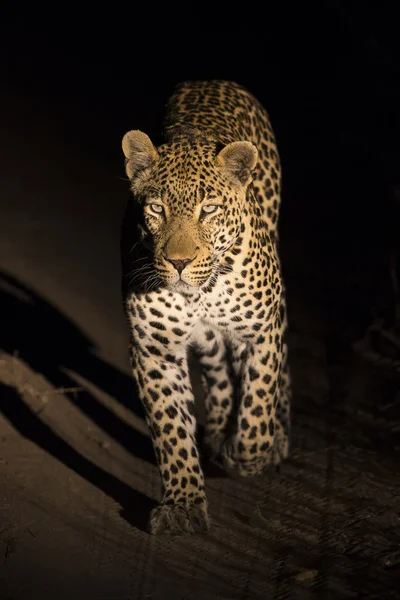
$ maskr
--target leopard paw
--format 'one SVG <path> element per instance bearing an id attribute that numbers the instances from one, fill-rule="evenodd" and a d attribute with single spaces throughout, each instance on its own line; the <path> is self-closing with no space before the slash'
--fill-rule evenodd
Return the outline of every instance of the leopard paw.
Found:
<path id="1" fill-rule="evenodd" d="M 206 503 L 196 505 L 177 504 L 173 505 L 164 504 L 155 508 L 151 513 L 149 524 L 149 532 L 156 535 L 162 534 L 169 535 L 184 535 L 204 532 L 209 530 L 210 526 L 210 522 Z"/>
<path id="2" fill-rule="evenodd" d="M 220 457 L 224 469 L 231 477 L 250 477 L 259 475 L 268 469 L 270 465 L 274 463 L 275 452 L 273 447 L 269 447 L 265 450 L 259 450 L 255 452 L 251 449 L 240 447 L 240 444 L 237 444 L 234 438 L 228 440 L 224 443 Z M 277 454 L 278 463 L 281 457 Z"/>

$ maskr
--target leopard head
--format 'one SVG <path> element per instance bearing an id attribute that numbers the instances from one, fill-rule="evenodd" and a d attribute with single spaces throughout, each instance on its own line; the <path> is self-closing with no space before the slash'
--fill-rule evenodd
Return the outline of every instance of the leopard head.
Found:
<path id="1" fill-rule="evenodd" d="M 152 249 L 154 271 L 161 282 L 169 287 L 186 286 L 200 287 L 207 284 L 213 274 L 217 274 L 221 256 L 233 245 L 240 234 L 243 215 L 246 205 L 246 194 L 257 159 L 257 149 L 251 142 L 241 141 L 230 143 L 221 148 L 216 143 L 200 139 L 173 140 L 156 148 L 146 134 L 140 131 L 130 131 L 123 137 L 122 146 L 125 157 L 125 168 L 130 181 L 134 202 L 138 204 L 140 217 L 137 224 L 140 229 L 142 242 Z"/>

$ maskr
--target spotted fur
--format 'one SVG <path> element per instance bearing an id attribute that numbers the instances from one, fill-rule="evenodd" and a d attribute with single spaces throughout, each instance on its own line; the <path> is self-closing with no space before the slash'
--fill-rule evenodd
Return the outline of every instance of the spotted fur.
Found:
<path id="1" fill-rule="evenodd" d="M 254 97 L 236 83 L 224 81 L 185 82 L 177 88 L 168 105 L 163 144 L 156 148 L 145 133 L 129 131 L 123 139 L 126 169 L 131 184 L 134 219 L 128 224 L 136 236 L 131 251 L 125 307 L 131 331 L 131 363 L 145 412 L 162 478 L 164 493 L 160 504 L 150 516 L 150 530 L 154 533 L 191 533 L 208 529 L 209 521 L 203 474 L 195 439 L 194 398 L 189 377 L 187 357 L 190 345 L 197 349 L 206 391 L 206 423 L 205 446 L 210 455 L 230 472 L 245 476 L 260 474 L 270 463 L 277 463 L 288 454 L 290 384 L 285 337 L 286 315 L 283 284 L 277 250 L 277 227 L 280 198 L 280 162 L 272 128 L 266 111 Z"/>

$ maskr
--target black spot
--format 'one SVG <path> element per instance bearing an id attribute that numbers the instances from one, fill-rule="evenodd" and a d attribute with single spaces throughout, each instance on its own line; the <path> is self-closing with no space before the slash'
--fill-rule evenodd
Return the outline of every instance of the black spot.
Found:
<path id="1" fill-rule="evenodd" d="M 163 428 L 163 432 L 166 434 L 168 434 L 172 431 L 173 427 L 173 425 L 169 423 L 166 423 Z"/>
<path id="2" fill-rule="evenodd" d="M 157 321 L 152 321 L 148 324 L 150 324 L 150 326 L 161 331 L 165 331 L 166 329 L 166 327 L 161 323 Z"/>
<path id="3" fill-rule="evenodd" d="M 253 426 L 251 429 L 251 430 L 248 437 L 250 438 L 248 439 L 255 439 L 257 435 L 257 426 Z"/>
<path id="4" fill-rule="evenodd" d="M 135 325 L 134 328 L 137 332 L 141 340 L 142 339 L 146 336 L 144 335 L 146 335 L 144 331 L 139 325 Z"/>
<path id="5" fill-rule="evenodd" d="M 249 373 L 250 381 L 253 381 L 259 378 L 260 376 L 260 375 L 254 368 L 250 366 L 249 369 Z"/>
<path id="6" fill-rule="evenodd" d="M 139 316 L 142 320 L 146 320 L 146 315 L 144 311 L 140 305 L 139 306 L 138 304 L 137 309 Z"/>
<path id="7" fill-rule="evenodd" d="M 228 386 L 228 381 L 226 380 L 218 384 L 218 389 L 222 391 L 223 390 L 227 388 Z"/>
<path id="8" fill-rule="evenodd" d="M 179 451 L 179 455 L 184 459 L 182 460 L 187 460 L 188 458 L 188 453 L 186 449 L 185 448 L 181 448 Z"/>
<path id="9" fill-rule="evenodd" d="M 163 313 L 162 313 L 158 310 L 152 307 L 151 309 L 150 307 L 150 313 L 156 317 L 160 318 L 163 317 Z"/>
<path id="10" fill-rule="evenodd" d="M 178 412 L 176 408 L 172 406 L 171 406 L 167 408 L 165 412 L 171 419 L 175 418 L 177 416 Z"/>
<path id="11" fill-rule="evenodd" d="M 261 405 L 257 405 L 256 407 L 252 409 L 251 414 L 257 417 L 258 417 L 262 416 L 263 412 L 263 409 Z"/>
<path id="12" fill-rule="evenodd" d="M 246 430 L 250 427 L 250 426 L 246 418 L 242 418 L 240 424 L 241 429 Z"/>
<path id="13" fill-rule="evenodd" d="M 178 427 L 177 434 L 180 439 L 185 439 L 187 438 L 187 434 L 185 430 L 181 427 Z"/>
<path id="14" fill-rule="evenodd" d="M 149 377 L 154 380 L 155 379 L 162 379 L 163 377 L 162 373 L 154 369 L 150 371 L 149 370 L 148 375 Z"/>
<path id="15" fill-rule="evenodd" d="M 261 359 L 261 363 L 264 365 L 268 365 L 267 364 L 270 358 L 270 352 L 268 351 L 266 355 L 266 356 Z"/>
<path id="16" fill-rule="evenodd" d="M 164 440 L 163 445 L 163 446 L 165 450 L 168 454 L 173 455 L 174 452 L 172 447 L 169 443 L 168 441 Z"/>
<path id="17" fill-rule="evenodd" d="M 149 345 L 151 346 L 146 346 L 147 350 L 153 355 L 160 356 L 161 354 L 160 350 L 156 347 L 153 345 Z"/>
<path id="18" fill-rule="evenodd" d="M 275 426 L 273 418 L 272 417 L 269 421 L 268 427 L 270 436 L 273 437 L 274 435 Z"/>
<path id="19" fill-rule="evenodd" d="M 251 395 L 247 395 L 244 400 L 244 406 L 247 408 L 251 407 L 253 402 L 253 399 Z"/>
<path id="20" fill-rule="evenodd" d="M 164 337 L 157 333 L 152 333 L 152 337 L 156 340 L 163 344 L 164 345 L 168 345 L 169 343 L 169 342 L 168 338 Z"/>
<path id="21" fill-rule="evenodd" d="M 153 400 L 153 401 L 157 401 L 159 398 L 159 394 L 155 391 L 153 389 L 149 388 L 148 391 L 149 394 Z"/>
<path id="22" fill-rule="evenodd" d="M 214 339 L 215 337 L 215 336 L 214 332 L 210 330 L 205 333 L 205 338 L 206 336 L 207 341 L 210 341 Z"/>
<path id="23" fill-rule="evenodd" d="M 172 331 L 175 335 L 179 336 L 183 336 L 185 332 L 178 328 L 172 328 Z"/>

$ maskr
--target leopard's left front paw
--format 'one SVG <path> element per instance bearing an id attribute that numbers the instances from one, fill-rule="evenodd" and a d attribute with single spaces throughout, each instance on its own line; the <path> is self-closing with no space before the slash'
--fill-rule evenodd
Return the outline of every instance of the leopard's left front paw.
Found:
<path id="1" fill-rule="evenodd" d="M 253 455 L 248 452 L 243 452 L 239 444 L 237 444 L 235 440 L 229 439 L 224 444 L 219 459 L 222 464 L 225 471 L 231 476 L 249 477 L 258 475 L 264 471 L 271 461 L 271 453 L 256 453 Z"/>
<path id="2" fill-rule="evenodd" d="M 246 448 L 243 443 L 234 439 L 227 440 L 223 445 L 219 460 L 222 464 L 224 469 L 229 475 L 234 476 L 249 477 L 258 475 L 264 472 L 271 464 L 278 465 L 282 460 L 288 456 L 289 446 L 288 438 L 282 431 L 276 434 L 272 446 L 263 449 L 263 444 L 259 444 L 259 448 L 255 443 L 250 448 Z"/>

